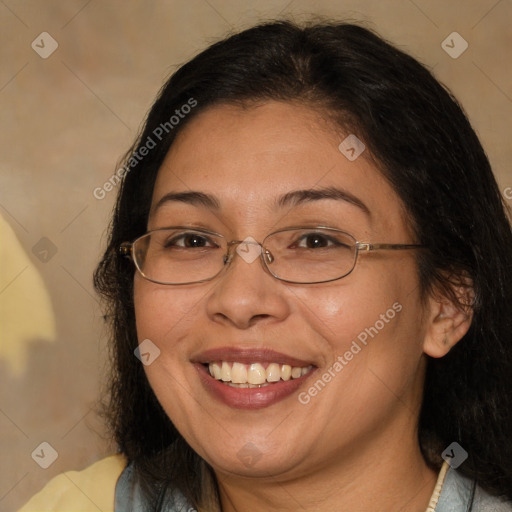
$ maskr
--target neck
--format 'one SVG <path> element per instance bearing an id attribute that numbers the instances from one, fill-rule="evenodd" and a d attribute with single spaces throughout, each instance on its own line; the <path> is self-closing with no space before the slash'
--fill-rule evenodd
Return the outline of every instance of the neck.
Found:
<path id="1" fill-rule="evenodd" d="M 282 475 L 265 478 L 251 478 L 217 474 L 223 512 L 232 512 L 262 510 L 279 510 L 283 511 L 312 510 L 320 512 L 337 512 L 344 511 L 373 512 L 377 509 L 381 512 L 424 512 L 427 507 L 437 479 L 437 473 L 427 466 L 420 452 L 415 431 L 408 439 L 403 436 L 395 439 L 383 438 L 373 439 L 372 445 L 363 449 L 359 447 L 336 455 L 331 463 L 319 470 L 298 476 Z"/>

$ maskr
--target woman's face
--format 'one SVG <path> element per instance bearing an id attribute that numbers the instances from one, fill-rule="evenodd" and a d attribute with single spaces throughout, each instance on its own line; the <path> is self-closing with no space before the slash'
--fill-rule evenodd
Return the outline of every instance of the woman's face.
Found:
<path id="1" fill-rule="evenodd" d="M 413 251 L 381 251 L 361 254 L 353 272 L 341 280 L 319 284 L 291 284 L 277 280 L 265 270 L 259 257 L 252 262 L 240 251 L 225 270 L 210 282 L 179 286 L 155 284 L 135 274 L 135 306 L 139 342 L 149 339 L 161 352 L 144 370 L 165 411 L 191 446 L 221 474 L 255 475 L 288 478 L 331 467 L 355 457 L 375 457 L 377 452 L 414 438 L 424 370 L 422 344 L 425 328 Z M 203 111 L 182 130 L 166 157 L 156 181 L 148 230 L 171 226 L 201 228 L 222 234 L 229 240 L 243 240 L 249 237 L 261 242 L 270 232 L 293 226 L 328 226 L 350 232 L 358 241 L 378 243 L 414 243 L 399 198 L 368 158 L 367 150 L 354 160 L 349 146 L 343 153 L 338 147 L 349 134 L 330 124 L 313 110 L 288 103 L 270 102 L 246 109 L 223 105 Z M 255 379 L 268 377 L 272 382 L 260 387 L 233 386 L 218 379 L 245 381 L 247 369 Z M 210 377 L 208 363 L 216 364 L 225 373 Z"/>

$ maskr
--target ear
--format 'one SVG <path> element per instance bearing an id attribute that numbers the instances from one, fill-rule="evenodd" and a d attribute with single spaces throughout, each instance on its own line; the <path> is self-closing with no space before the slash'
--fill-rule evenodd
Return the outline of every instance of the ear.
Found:
<path id="1" fill-rule="evenodd" d="M 472 283 L 469 279 L 465 279 L 463 284 L 452 287 L 453 293 L 449 294 L 438 289 L 428 298 L 429 306 L 428 323 L 426 327 L 426 333 L 423 344 L 424 353 L 432 357 L 439 358 L 445 356 L 453 346 L 463 338 L 470 328 L 473 316 L 474 293 Z"/>

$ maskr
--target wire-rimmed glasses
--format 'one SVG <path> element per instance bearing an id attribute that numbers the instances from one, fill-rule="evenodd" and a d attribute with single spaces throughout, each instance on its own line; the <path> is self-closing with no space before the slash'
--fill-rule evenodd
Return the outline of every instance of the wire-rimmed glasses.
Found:
<path id="1" fill-rule="evenodd" d="M 166 285 L 181 285 L 205 282 L 213 279 L 229 266 L 236 252 L 249 263 L 259 258 L 265 269 L 278 280 L 298 284 L 314 284 L 334 281 L 347 276 L 354 270 L 359 253 L 384 250 L 407 250 L 425 247 L 417 244 L 364 243 L 357 241 L 352 235 L 339 229 L 321 226 L 315 227 L 304 226 L 281 229 L 271 233 L 260 243 L 249 237 L 244 240 L 228 240 L 221 234 L 203 229 L 183 226 L 173 226 L 149 231 L 132 242 L 123 242 L 120 247 L 121 254 L 131 258 L 140 274 L 146 279 L 155 283 Z"/>

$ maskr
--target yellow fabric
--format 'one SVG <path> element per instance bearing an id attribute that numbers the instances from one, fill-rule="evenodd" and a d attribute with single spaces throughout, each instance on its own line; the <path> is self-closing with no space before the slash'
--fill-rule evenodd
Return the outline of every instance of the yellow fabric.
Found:
<path id="1" fill-rule="evenodd" d="M 73 471 L 62 473 L 54 478 L 37 494 L 17 512 L 113 512 L 114 507 L 115 485 L 122 471 L 126 465 L 126 459 L 121 455 L 114 455 L 101 460 L 81 471 Z"/>
<path id="2" fill-rule="evenodd" d="M 34 264 L 15 232 L 6 220 L 2 218 L 0 209 L 0 291 L 2 295 L 0 302 L 0 363 L 4 364 L 14 377 L 20 378 L 24 377 L 28 379 L 28 365 L 30 356 L 35 354 L 34 343 L 53 343 L 56 339 L 56 322 L 52 304 L 52 300 L 40 270 L 41 265 Z M 42 241 L 35 245 L 35 256 L 40 257 L 44 256 L 47 245 Z"/>

